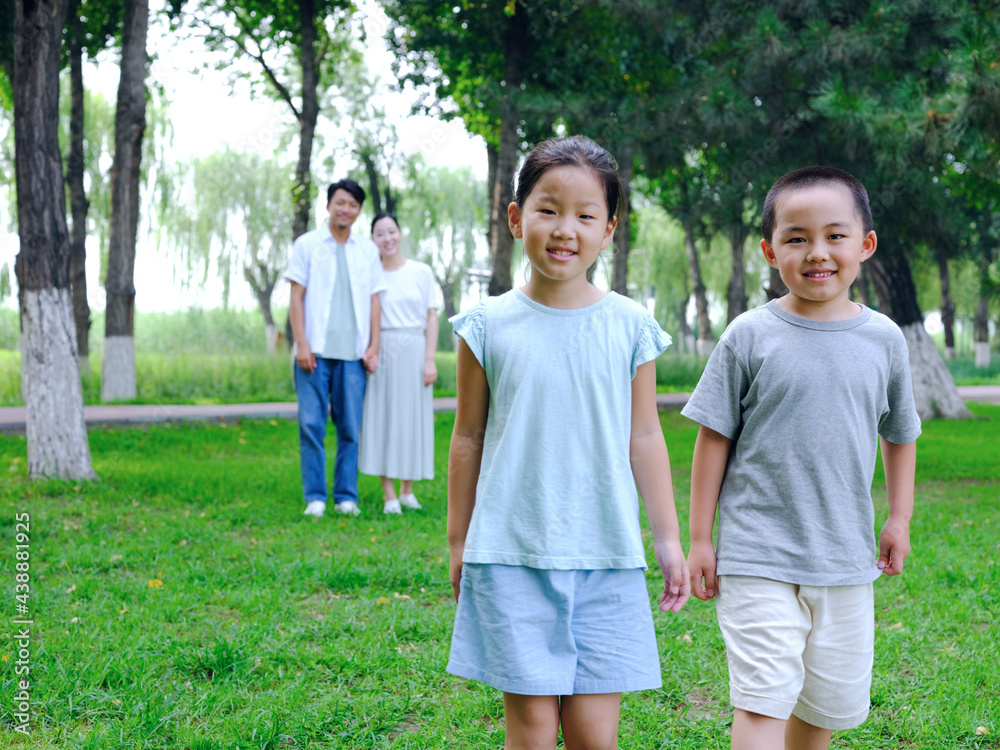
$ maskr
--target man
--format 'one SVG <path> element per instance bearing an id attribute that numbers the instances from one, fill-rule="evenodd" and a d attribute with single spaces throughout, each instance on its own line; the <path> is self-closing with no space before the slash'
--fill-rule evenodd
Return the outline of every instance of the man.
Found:
<path id="1" fill-rule="evenodd" d="M 358 442 L 367 372 L 374 373 L 378 361 L 380 317 L 379 294 L 385 287 L 378 250 L 372 242 L 352 231 L 366 194 L 356 182 L 345 178 L 328 186 L 328 223 L 297 238 L 285 276 L 291 283 L 289 316 L 294 340 L 296 389 L 299 405 L 300 458 L 306 515 L 323 517 L 327 500 L 325 438 L 327 414 L 331 414 L 337 434 L 333 492 L 336 512 L 358 516 Z"/>

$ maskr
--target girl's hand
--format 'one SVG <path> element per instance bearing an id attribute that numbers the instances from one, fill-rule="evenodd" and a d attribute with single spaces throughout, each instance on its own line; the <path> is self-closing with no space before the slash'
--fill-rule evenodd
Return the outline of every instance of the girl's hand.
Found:
<path id="1" fill-rule="evenodd" d="M 672 540 L 654 543 L 654 552 L 664 579 L 664 591 L 660 598 L 659 609 L 664 612 L 669 611 L 675 613 L 679 612 L 690 596 L 690 583 L 687 564 L 679 541 Z"/>
<path id="2" fill-rule="evenodd" d="M 690 585 L 693 595 L 700 600 L 706 601 L 715 597 L 717 590 L 717 583 L 716 572 L 717 558 L 715 550 L 711 542 L 692 542 L 688 560 L 688 564 L 690 571 Z"/>
<path id="3" fill-rule="evenodd" d="M 449 579 L 452 586 L 455 599 L 457 603 L 460 592 L 460 584 L 463 565 L 462 559 L 464 551 L 464 544 L 463 548 L 458 550 L 452 549 L 450 555 Z"/>

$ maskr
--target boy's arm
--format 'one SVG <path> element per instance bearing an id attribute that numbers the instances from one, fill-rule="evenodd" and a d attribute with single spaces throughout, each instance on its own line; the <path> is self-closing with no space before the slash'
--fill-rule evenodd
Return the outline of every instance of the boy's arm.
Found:
<path id="1" fill-rule="evenodd" d="M 489 388 L 486 373 L 463 338 L 459 338 L 457 358 L 457 401 L 455 423 L 449 451 L 447 532 L 450 554 L 449 578 L 457 601 L 459 593 L 464 547 L 476 499 L 476 491 L 480 470 L 489 405 Z"/>
<path id="2" fill-rule="evenodd" d="M 312 373 L 316 365 L 315 358 L 305 334 L 304 296 L 306 291 L 306 287 L 294 281 L 290 281 L 290 290 L 289 321 L 291 327 L 296 348 L 296 360 L 300 368 L 307 373 Z"/>
<path id="3" fill-rule="evenodd" d="M 909 525 L 913 513 L 916 452 L 916 443 L 898 444 L 893 443 L 880 438 L 890 514 L 880 533 L 878 567 L 890 576 L 902 574 L 905 559 L 910 552 Z"/>
<path id="4" fill-rule="evenodd" d="M 732 441 L 714 430 L 701 425 L 696 441 L 692 463 L 689 530 L 691 540 L 688 561 L 691 579 L 691 589 L 695 597 L 704 600 L 711 600 L 717 592 L 716 567 L 716 553 L 712 537 L 719 495 Z"/>
<path id="5" fill-rule="evenodd" d="M 630 460 L 633 476 L 643 502 L 654 538 L 654 551 L 664 579 L 664 588 L 659 605 L 661 611 L 678 612 L 689 598 L 690 590 L 687 568 L 679 537 L 679 528 L 673 494 L 668 452 L 656 408 L 655 363 L 650 361 L 639 366 L 632 382 L 631 433 L 630 438 Z"/>

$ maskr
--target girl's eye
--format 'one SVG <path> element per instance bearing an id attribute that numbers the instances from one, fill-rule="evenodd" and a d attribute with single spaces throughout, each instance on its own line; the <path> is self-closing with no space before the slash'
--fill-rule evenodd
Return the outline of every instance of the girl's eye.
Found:
<path id="1" fill-rule="evenodd" d="M 580 218 L 586 220 L 592 219 L 594 218 L 593 216 L 584 214 L 585 215 L 580 215 Z"/>

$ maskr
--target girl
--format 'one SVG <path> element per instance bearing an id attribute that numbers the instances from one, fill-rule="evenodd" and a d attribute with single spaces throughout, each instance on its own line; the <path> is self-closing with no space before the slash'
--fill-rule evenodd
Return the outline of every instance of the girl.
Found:
<path id="1" fill-rule="evenodd" d="M 436 283 L 432 270 L 426 264 L 405 258 L 400 252 L 401 234 L 395 217 L 381 212 L 372 221 L 372 238 L 379 249 L 387 287 L 380 296 L 381 314 L 379 368 L 368 379 L 362 419 L 359 466 L 362 473 L 380 476 L 384 494 L 384 514 L 401 514 L 401 505 L 411 509 L 422 508 L 412 491 L 413 480 L 432 479 L 434 475 L 433 395 L 431 387 L 438 376 L 434 358 L 438 336 L 437 306 L 434 302 Z M 393 479 L 400 479 L 400 495 L 396 495 Z"/>
<path id="2" fill-rule="evenodd" d="M 457 412 L 449 459 L 448 535 L 451 557 L 450 578 L 458 603 L 448 672 L 492 685 L 504 691 L 507 748 L 555 748 L 560 725 L 566 750 L 616 748 L 621 691 L 660 687 L 660 668 L 645 580 L 636 485 L 642 497 L 655 540 L 655 553 L 664 581 L 660 610 L 679 612 L 690 592 L 674 504 L 667 452 L 655 405 L 655 359 L 671 341 L 642 307 L 624 297 L 598 289 L 587 280 L 586 271 L 612 241 L 622 189 L 611 156 L 591 140 L 580 136 L 544 141 L 528 155 L 520 171 L 515 199 L 508 208 L 510 230 L 522 243 L 531 267 L 529 282 L 451 319 L 459 340 Z"/>

